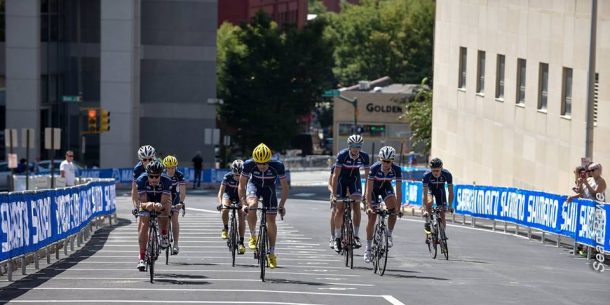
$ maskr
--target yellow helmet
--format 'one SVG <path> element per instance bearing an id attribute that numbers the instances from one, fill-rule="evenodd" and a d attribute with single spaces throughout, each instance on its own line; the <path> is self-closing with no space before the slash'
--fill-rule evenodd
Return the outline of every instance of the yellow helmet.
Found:
<path id="1" fill-rule="evenodd" d="M 272 155 L 270 148 L 263 143 L 260 143 L 253 151 L 252 156 L 253 160 L 257 163 L 266 163 L 271 159 Z"/>
<path id="2" fill-rule="evenodd" d="M 178 162 L 177 158 L 171 155 L 167 155 L 163 160 L 163 166 L 167 168 L 170 167 L 177 167 L 178 163 Z"/>

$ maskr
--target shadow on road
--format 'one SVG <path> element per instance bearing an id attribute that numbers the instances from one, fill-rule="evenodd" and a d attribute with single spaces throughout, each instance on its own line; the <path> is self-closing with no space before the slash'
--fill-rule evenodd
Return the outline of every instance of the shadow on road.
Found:
<path id="1" fill-rule="evenodd" d="M 81 248 L 70 255 L 68 260 L 64 258 L 36 272 L 18 280 L 5 287 L 0 290 L 0 294 L 2 294 L 4 299 L 12 300 L 26 293 L 31 289 L 39 286 L 59 275 L 68 269 L 76 265 L 80 262 L 94 255 L 98 251 L 102 249 L 108 238 L 110 232 L 118 228 L 130 225 L 133 221 L 123 218 L 119 218 L 116 224 L 98 229 L 87 242 Z"/>
<path id="2" fill-rule="evenodd" d="M 161 278 L 159 279 L 155 278 L 155 283 L 173 284 L 178 285 L 208 285 L 212 283 L 205 281 L 185 280 L 181 280 L 171 279 Z"/>
<path id="3" fill-rule="evenodd" d="M 207 276 L 201 275 L 184 274 L 168 273 L 156 273 L 155 271 L 155 278 L 180 278 L 197 279 L 201 279 L 208 278 Z"/>
<path id="4" fill-rule="evenodd" d="M 212 263 L 196 263 L 178 262 L 170 262 L 169 265 L 173 265 L 190 266 L 215 266 L 218 264 Z"/>
<path id="5" fill-rule="evenodd" d="M 265 280 L 266 282 L 284 284 L 295 284 L 299 285 L 316 286 L 328 286 L 328 284 L 317 282 L 304 281 L 296 280 L 281 279 L 273 278 L 266 278 Z"/>

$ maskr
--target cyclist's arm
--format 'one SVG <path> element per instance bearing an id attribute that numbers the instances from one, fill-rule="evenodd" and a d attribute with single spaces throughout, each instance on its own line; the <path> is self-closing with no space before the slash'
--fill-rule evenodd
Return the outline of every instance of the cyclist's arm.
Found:
<path id="1" fill-rule="evenodd" d="M 367 179 L 366 186 L 366 192 L 367 208 L 373 207 L 372 206 L 372 192 L 374 181 L 371 179 Z"/>
<path id="2" fill-rule="evenodd" d="M 449 208 L 452 208 L 454 196 L 453 186 L 452 184 L 448 184 L 448 202 L 447 204 Z"/>
<path id="3" fill-rule="evenodd" d="M 138 207 L 139 200 L 141 202 L 137 191 L 136 180 L 132 181 L 132 187 L 131 191 L 132 203 L 135 209 L 136 208 Z"/>
<path id="4" fill-rule="evenodd" d="M 280 179 L 281 187 L 282 185 L 281 197 L 279 205 L 279 208 L 283 208 L 287 199 L 288 195 L 288 185 L 286 177 L 284 177 Z"/>
<path id="5" fill-rule="evenodd" d="M 161 202 L 160 202 L 163 208 L 164 208 L 169 205 L 170 207 L 171 205 L 171 194 L 163 194 L 161 197 Z M 167 211 L 165 212 L 169 213 L 169 211 Z"/>
<path id="6" fill-rule="evenodd" d="M 134 206 L 137 208 L 141 207 L 141 205 L 146 204 L 148 204 L 148 201 L 146 192 L 140 193 L 140 194 L 136 192 L 136 195 L 138 199 L 137 201 L 133 201 L 138 205 Z"/>
<path id="7" fill-rule="evenodd" d="M 422 196 L 423 202 L 422 204 L 424 208 L 427 206 L 428 202 L 428 186 L 424 185 L 423 188 L 423 194 Z"/>
<path id="8" fill-rule="evenodd" d="M 248 182 L 248 177 L 244 175 L 241 175 L 239 180 L 238 193 L 239 198 L 241 202 L 245 203 L 246 191 L 246 186 Z"/>
<path id="9" fill-rule="evenodd" d="M 341 167 L 335 167 L 334 173 L 333 173 L 331 189 L 331 193 L 333 197 L 337 197 L 336 196 L 335 192 L 338 181 L 338 178 L 341 172 Z"/>
<path id="10" fill-rule="evenodd" d="M 402 180 L 397 179 L 396 182 L 396 192 L 398 204 L 399 204 L 398 211 L 399 213 L 402 209 L 403 200 L 402 189 Z"/>
<path id="11" fill-rule="evenodd" d="M 332 186 L 334 174 L 333 174 L 329 176 L 328 183 L 327 187 L 329 191 L 331 194 L 332 196 L 332 191 L 333 187 Z"/>
<path id="12" fill-rule="evenodd" d="M 368 180 L 367 178 L 369 177 L 370 169 L 371 168 L 367 167 L 364 169 L 364 173 L 365 173 L 363 177 Z M 368 193 L 366 189 L 366 186 L 365 189 L 365 194 L 363 194 L 366 199 L 366 194 Z"/>
<path id="13" fill-rule="evenodd" d="M 222 204 L 223 200 L 223 194 L 225 190 L 225 185 L 223 184 L 221 184 L 218 194 L 217 199 L 218 199 L 218 203 L 221 204 Z"/>
<path id="14" fill-rule="evenodd" d="M 186 186 L 184 183 L 179 185 L 180 191 L 179 195 L 180 201 L 180 202 L 184 202 L 186 195 Z"/>

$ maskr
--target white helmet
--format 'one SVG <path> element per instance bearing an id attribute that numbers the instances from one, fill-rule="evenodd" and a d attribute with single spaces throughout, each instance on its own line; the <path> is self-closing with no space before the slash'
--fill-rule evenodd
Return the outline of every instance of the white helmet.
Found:
<path id="1" fill-rule="evenodd" d="M 152 146 L 148 145 L 143 145 L 145 146 L 141 146 L 138 151 L 138 157 L 140 160 L 152 158 L 155 158 L 156 154 L 156 152 L 155 150 Z"/>
<path id="2" fill-rule="evenodd" d="M 395 154 L 396 152 L 394 148 L 390 146 L 385 146 L 381 148 L 378 155 L 381 160 L 392 160 L 392 162 L 395 158 Z"/>
<path id="3" fill-rule="evenodd" d="M 231 165 L 231 169 L 234 174 L 241 174 L 241 173 L 243 169 L 243 164 L 244 162 L 240 159 L 236 159 L 238 160 L 233 161 Z"/>
<path id="4" fill-rule="evenodd" d="M 362 136 L 357 134 L 352 134 L 354 135 L 349 136 L 347 142 L 349 146 L 355 145 L 356 146 L 362 146 L 363 141 L 363 137 Z"/>

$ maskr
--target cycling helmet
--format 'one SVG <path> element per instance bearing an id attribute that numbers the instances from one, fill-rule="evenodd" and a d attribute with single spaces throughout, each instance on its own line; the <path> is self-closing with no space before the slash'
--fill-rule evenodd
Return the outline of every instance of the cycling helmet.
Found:
<path id="1" fill-rule="evenodd" d="M 156 160 L 152 160 L 146 167 L 146 173 L 149 174 L 158 175 L 162 174 L 162 173 L 164 169 L 163 165 L 158 161 Z"/>
<path id="2" fill-rule="evenodd" d="M 231 165 L 231 169 L 234 174 L 241 174 L 241 173 L 243 169 L 243 161 L 239 159 L 233 161 Z"/>
<path id="3" fill-rule="evenodd" d="M 395 150 L 393 147 L 389 146 L 385 146 L 381 148 L 378 155 L 381 160 L 392 160 L 392 162 L 395 158 Z"/>
<path id="4" fill-rule="evenodd" d="M 357 134 L 352 134 L 354 135 L 349 136 L 347 142 L 349 147 L 361 147 L 363 142 L 363 138 L 362 136 Z"/>
<path id="5" fill-rule="evenodd" d="M 143 145 L 145 146 L 141 146 L 138 151 L 138 158 L 141 160 L 151 158 L 155 158 L 156 154 L 155 150 L 152 146 L 148 145 Z"/>
<path id="6" fill-rule="evenodd" d="M 171 155 L 169 155 L 164 158 L 162 163 L 165 168 L 172 167 L 177 167 L 178 163 L 178 162 L 177 158 Z"/>
<path id="7" fill-rule="evenodd" d="M 252 156 L 253 160 L 257 163 L 266 163 L 271 159 L 272 155 L 271 149 L 263 143 L 260 143 L 253 151 Z"/>
<path id="8" fill-rule="evenodd" d="M 430 168 L 442 168 L 443 164 L 442 160 L 438 158 L 435 158 L 431 160 L 429 164 L 430 166 Z"/>

